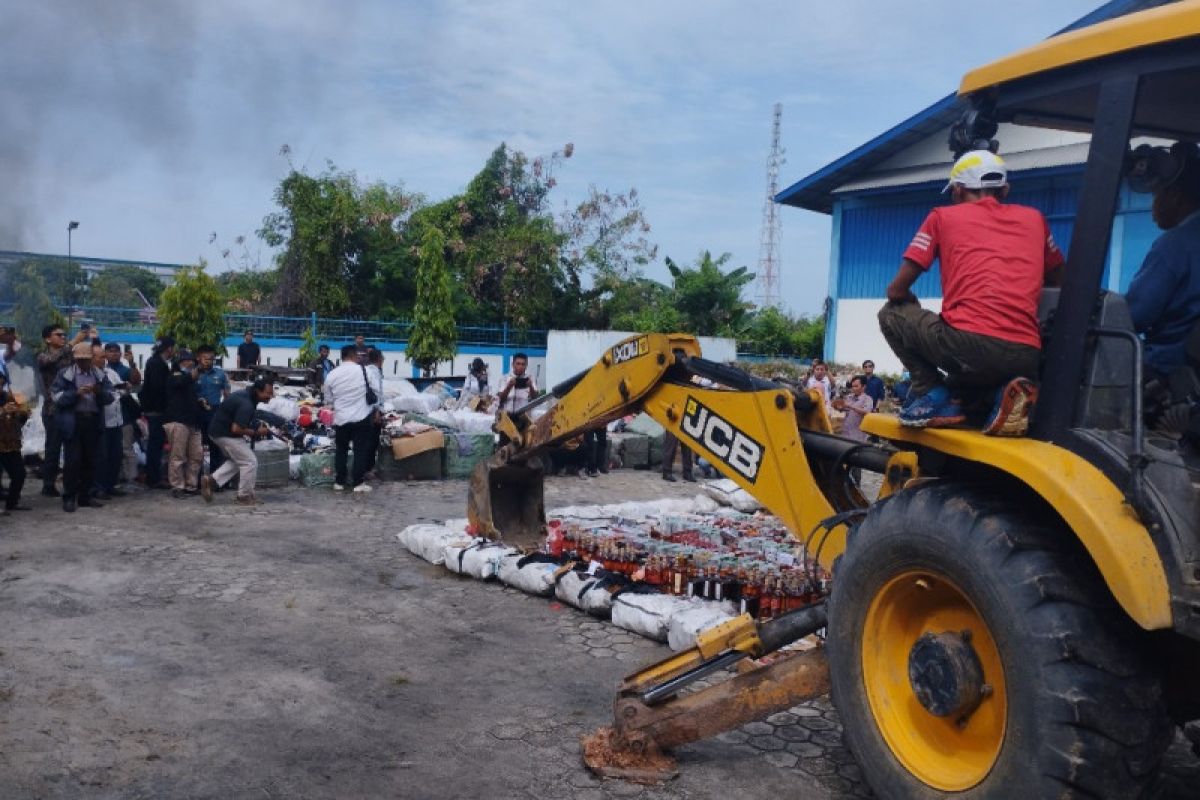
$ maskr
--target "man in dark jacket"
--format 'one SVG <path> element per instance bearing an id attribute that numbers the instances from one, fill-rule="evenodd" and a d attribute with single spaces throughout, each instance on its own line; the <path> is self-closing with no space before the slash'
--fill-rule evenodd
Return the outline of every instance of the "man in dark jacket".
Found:
<path id="1" fill-rule="evenodd" d="M 170 444 L 169 477 L 173 497 L 180 498 L 196 493 L 202 464 L 203 454 L 200 427 L 200 408 L 197 390 L 197 374 L 195 357 L 185 349 L 179 352 L 168 381 L 168 396 L 166 409 L 163 415 L 165 433 Z"/>
<path id="2" fill-rule="evenodd" d="M 171 488 L 162 478 L 162 460 L 165 437 L 163 415 L 167 407 L 168 385 L 171 370 L 170 363 L 174 355 L 175 345 L 173 338 L 164 335 L 157 343 L 145 365 L 142 388 L 139 397 L 143 413 L 147 420 L 148 434 L 146 445 L 146 488 Z"/>
<path id="3" fill-rule="evenodd" d="M 102 408 L 114 402 L 113 386 L 104 373 L 93 365 L 93 352 L 91 343 L 81 342 L 73 346 L 74 363 L 59 372 L 52 385 L 50 398 L 56 408 L 53 422 L 64 445 L 64 472 L 63 509 L 67 512 L 74 512 L 77 506 L 100 506 L 90 498 L 103 423 Z"/>
<path id="4" fill-rule="evenodd" d="M 55 486 L 62 450 L 62 441 L 53 423 L 55 408 L 50 398 L 52 385 L 59 372 L 72 364 L 72 347 L 86 340 L 89 331 L 81 329 L 69 343 L 62 325 L 49 325 L 41 330 L 46 349 L 37 356 L 38 367 L 42 383 L 42 419 L 45 431 L 44 457 L 41 472 L 43 485 L 42 495 L 56 497 L 60 494 Z"/>

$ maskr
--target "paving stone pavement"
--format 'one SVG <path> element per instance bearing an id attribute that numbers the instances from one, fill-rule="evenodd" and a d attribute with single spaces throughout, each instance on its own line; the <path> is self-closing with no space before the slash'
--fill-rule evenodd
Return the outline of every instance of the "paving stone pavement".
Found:
<path id="1" fill-rule="evenodd" d="M 725 798 L 750 792 L 801 799 L 869 797 L 855 763 L 842 746 L 836 713 L 823 698 L 679 751 L 681 777 L 660 788 L 598 780 L 580 765 L 579 736 L 609 721 L 613 690 L 624 674 L 669 652 L 666 648 L 558 603 L 465 578 L 420 561 L 399 546 L 394 534 L 408 524 L 464 515 L 464 482 L 383 484 L 367 496 L 294 488 L 264 491 L 265 506 L 244 510 L 224 493 L 211 505 L 150 492 L 68 516 L 52 501 L 31 497 L 34 513 L 0 519 L 0 798 L 356 798 L 360 797 Z M 547 506 L 691 495 L 695 487 L 661 483 L 644 473 L 618 472 L 599 480 L 551 479 L 546 486 Z M 1192 798 L 1200 771 L 1186 747 L 1177 744 L 1155 800 Z"/>

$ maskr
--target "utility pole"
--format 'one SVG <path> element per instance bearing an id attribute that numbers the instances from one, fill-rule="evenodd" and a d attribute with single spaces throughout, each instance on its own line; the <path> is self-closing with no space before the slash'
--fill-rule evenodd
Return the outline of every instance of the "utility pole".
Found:
<path id="1" fill-rule="evenodd" d="M 780 305 L 780 259 L 779 248 L 781 236 L 781 222 L 774 198 L 778 191 L 778 178 L 781 166 L 785 163 L 784 152 L 780 145 L 782 105 L 777 102 L 773 108 L 771 147 L 767 160 L 767 187 L 763 210 L 760 243 L 760 255 L 757 273 L 758 296 L 760 309 Z"/>

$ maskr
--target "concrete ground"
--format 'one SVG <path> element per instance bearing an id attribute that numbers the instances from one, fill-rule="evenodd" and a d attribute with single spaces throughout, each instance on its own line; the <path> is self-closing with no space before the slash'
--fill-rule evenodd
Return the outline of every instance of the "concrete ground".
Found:
<path id="1" fill-rule="evenodd" d="M 793 798 L 868 797 L 853 760 L 841 745 L 836 714 L 824 699 L 680 751 L 681 777 L 662 788 L 594 779 L 580 764 L 578 736 L 609 721 L 613 689 L 623 673 L 667 653 L 666 648 L 545 600 L 453 575 L 407 554 L 394 537 L 405 524 L 464 516 L 465 482 L 384 484 L 371 495 L 353 496 L 297 487 L 264 491 L 260 509 L 240 509 L 224 493 L 211 505 L 150 492 L 66 516 L 55 501 L 32 495 L 33 512 L 0 519 L 0 798 L 548 798 L 722 798 L 749 793 Z M 665 484 L 649 472 L 619 472 L 596 480 L 550 479 L 546 493 L 548 506 L 694 494 L 691 484 Z M 1200 776 L 1195 760 L 1179 744 L 1157 797 L 1186 798 Z"/>

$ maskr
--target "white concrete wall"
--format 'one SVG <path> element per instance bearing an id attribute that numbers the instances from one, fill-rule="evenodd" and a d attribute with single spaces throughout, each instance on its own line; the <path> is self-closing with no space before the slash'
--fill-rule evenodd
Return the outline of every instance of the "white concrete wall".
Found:
<path id="1" fill-rule="evenodd" d="M 606 349 L 637 333 L 618 331 L 589 331 L 583 330 L 563 331 L 551 330 L 548 335 L 546 363 L 547 375 L 546 386 L 552 386 L 569 378 L 599 361 Z M 720 362 L 736 360 L 736 341 L 730 338 L 710 337 L 698 337 L 704 358 Z"/>
<path id="2" fill-rule="evenodd" d="M 875 361 L 877 372 L 898 374 L 903 370 L 903 366 L 891 350 L 880 331 L 877 318 L 878 311 L 885 303 L 884 298 L 874 299 L 850 299 L 837 301 L 836 331 L 833 346 L 833 360 L 839 363 L 859 364 L 868 359 Z M 940 313 L 942 300 L 938 299 L 921 299 L 922 307 Z"/>

